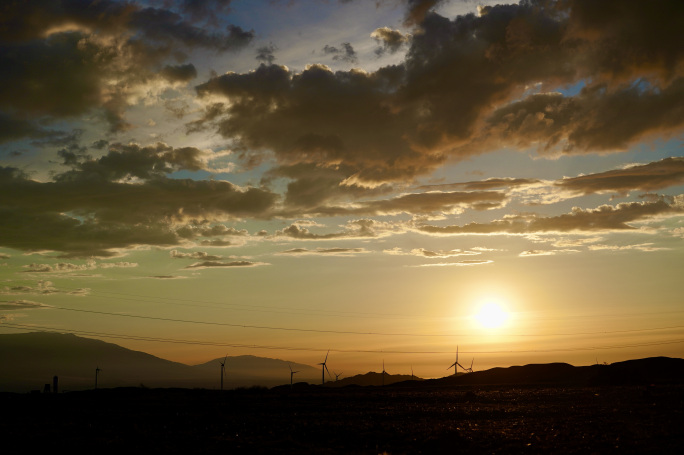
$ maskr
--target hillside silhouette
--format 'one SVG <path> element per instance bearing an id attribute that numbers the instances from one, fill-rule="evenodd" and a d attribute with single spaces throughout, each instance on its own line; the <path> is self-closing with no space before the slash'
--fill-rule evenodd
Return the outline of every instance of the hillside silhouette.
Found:
<path id="1" fill-rule="evenodd" d="M 122 387 L 171 387 L 216 389 L 220 387 L 220 362 L 223 358 L 211 360 L 202 364 L 193 366 L 167 360 L 142 352 L 127 349 L 112 343 L 67 334 L 35 332 L 18 334 L 0 334 L 0 363 L 3 367 L 0 376 L 0 391 L 11 392 L 23 392 L 42 389 L 44 384 L 51 383 L 54 375 L 58 376 L 60 390 L 81 390 L 93 388 L 95 384 L 95 368 L 101 368 L 97 382 L 101 388 Z M 227 357 L 224 388 L 259 386 L 271 387 L 289 382 L 288 363 L 299 372 L 295 380 L 312 382 L 321 377 L 319 370 L 307 365 L 287 362 L 283 360 L 246 356 Z"/>
<path id="2" fill-rule="evenodd" d="M 52 383 L 53 376 L 58 376 L 60 391 L 75 391 L 95 388 L 95 369 L 99 367 L 98 384 L 100 388 L 131 387 L 162 388 L 193 388 L 216 389 L 220 388 L 220 358 L 196 365 L 188 365 L 159 358 L 146 353 L 127 349 L 112 343 L 66 334 L 37 332 L 17 334 L 0 334 L 0 363 L 3 367 L 0 377 L 0 392 L 25 392 L 42 389 L 45 384 Z M 654 357 L 603 365 L 575 366 L 565 363 L 533 364 L 490 369 L 426 380 L 408 375 L 393 375 L 373 372 L 332 380 L 326 378 L 325 388 L 340 388 L 350 386 L 374 386 L 419 388 L 490 385 L 543 385 L 576 386 L 656 384 L 680 384 L 684 382 L 684 359 L 661 357 Z M 270 387 L 290 384 L 290 367 L 298 372 L 293 379 L 298 388 L 305 384 L 320 385 L 320 368 L 279 359 L 243 355 L 227 357 L 224 389 L 255 386 Z"/>

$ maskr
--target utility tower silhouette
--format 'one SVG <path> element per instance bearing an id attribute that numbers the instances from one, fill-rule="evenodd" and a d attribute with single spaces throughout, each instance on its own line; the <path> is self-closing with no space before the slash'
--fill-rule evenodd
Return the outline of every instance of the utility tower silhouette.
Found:
<path id="1" fill-rule="evenodd" d="M 220 362 L 221 373 L 220 382 L 220 390 L 223 390 L 224 380 L 225 369 L 225 365 L 227 360 L 227 355 L 226 355 L 223 362 Z"/>
<path id="2" fill-rule="evenodd" d="M 326 355 L 324 362 L 317 364 L 322 366 L 322 386 L 325 382 L 325 372 L 328 371 L 328 375 L 330 376 L 330 373 L 327 367 L 327 360 L 329 353 L 329 349 L 328 352 Z"/>
<path id="3" fill-rule="evenodd" d="M 98 380 L 99 372 L 102 371 L 99 367 L 100 366 L 97 366 L 95 372 L 95 389 L 99 388 L 98 387 Z"/>
<path id="4" fill-rule="evenodd" d="M 383 358 L 382 376 L 382 384 L 384 387 L 385 373 L 386 375 L 384 360 Z"/>

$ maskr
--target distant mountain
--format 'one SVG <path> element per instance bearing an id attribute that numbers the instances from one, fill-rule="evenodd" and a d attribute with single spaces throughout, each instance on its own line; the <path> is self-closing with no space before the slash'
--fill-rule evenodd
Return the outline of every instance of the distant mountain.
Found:
<path id="1" fill-rule="evenodd" d="M 337 380 L 326 382 L 325 387 L 343 387 L 352 385 L 359 386 L 377 386 L 388 385 L 400 382 L 414 380 L 424 380 L 410 375 L 393 375 L 386 373 L 385 374 L 374 372 L 369 372 L 365 374 L 361 374 Z"/>
<path id="2" fill-rule="evenodd" d="M 23 392 L 43 389 L 44 384 L 52 384 L 52 376 L 58 376 L 60 390 L 81 390 L 95 387 L 95 369 L 99 367 L 98 386 L 104 388 L 132 386 L 202 388 L 218 389 L 220 385 L 220 363 L 223 358 L 213 360 L 203 364 L 192 366 L 159 358 L 143 352 L 130 350 L 114 344 L 69 334 L 37 332 L 17 334 L 0 334 L 0 391 Z M 288 364 L 296 371 L 295 380 L 313 382 L 320 378 L 318 369 L 307 365 L 287 362 L 283 360 L 262 358 L 251 356 L 228 356 L 226 363 L 226 374 L 224 378 L 224 388 L 249 387 L 254 385 L 269 387 L 289 383 L 290 375 Z"/>

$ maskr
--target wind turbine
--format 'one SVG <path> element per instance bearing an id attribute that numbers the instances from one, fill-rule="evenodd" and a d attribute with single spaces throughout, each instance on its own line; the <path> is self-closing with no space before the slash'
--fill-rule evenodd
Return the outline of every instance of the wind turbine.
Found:
<path id="1" fill-rule="evenodd" d="M 293 375 L 299 372 L 300 371 L 293 371 L 290 365 L 288 363 L 288 366 L 290 370 L 290 384 L 292 389 L 293 381 Z"/>
<path id="2" fill-rule="evenodd" d="M 456 354 L 456 358 L 454 363 L 450 365 L 447 369 L 448 370 L 453 367 L 454 369 L 454 376 L 458 375 L 457 374 L 457 367 L 461 365 L 458 362 L 458 345 L 457 347 Z"/>
<path id="3" fill-rule="evenodd" d="M 471 361 L 471 365 L 466 371 L 470 372 L 471 374 L 473 371 L 473 369 L 474 357 Z"/>
<path id="4" fill-rule="evenodd" d="M 333 374 L 335 377 L 335 382 L 337 382 L 339 378 L 342 374 L 343 373 L 335 373 L 333 370 Z"/>
<path id="5" fill-rule="evenodd" d="M 226 355 L 223 362 L 220 362 L 221 370 L 221 376 L 220 389 L 223 390 L 224 378 L 225 370 L 225 366 L 227 359 L 227 355 Z"/>
<path id="6" fill-rule="evenodd" d="M 415 378 L 413 368 L 411 365 L 411 377 L 413 381 Z"/>
<path id="7" fill-rule="evenodd" d="M 384 387 L 384 381 L 386 372 L 385 369 L 384 358 L 383 360 L 382 377 L 382 384 Z"/>
<path id="8" fill-rule="evenodd" d="M 330 373 L 327 367 L 327 360 L 329 353 L 329 349 L 328 352 L 326 355 L 324 362 L 317 364 L 322 366 L 322 384 L 326 383 L 325 382 L 325 372 L 328 371 L 328 375 L 330 376 Z"/>
<path id="9" fill-rule="evenodd" d="M 95 389 L 97 389 L 98 383 L 98 376 L 100 371 L 103 371 L 98 367 L 100 366 L 96 366 L 95 375 Z"/>

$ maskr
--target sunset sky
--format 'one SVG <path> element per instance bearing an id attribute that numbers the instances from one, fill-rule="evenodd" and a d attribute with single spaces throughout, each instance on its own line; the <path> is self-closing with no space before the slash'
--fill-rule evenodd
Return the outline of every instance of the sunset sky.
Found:
<path id="1" fill-rule="evenodd" d="M 458 345 L 460 363 L 476 369 L 557 361 L 583 365 L 654 356 L 683 357 L 684 334 L 684 2 L 632 0 L 538 0 L 507 4 L 459 0 L 99 0 L 16 0 L 0 4 L 0 333 L 55 331 L 100 339 L 191 365 L 226 355 L 252 354 L 316 365 L 330 351 L 328 367 L 345 375 L 379 370 L 429 377 L 446 376 Z M 500 309 L 490 317 L 478 317 L 483 307 Z"/>

